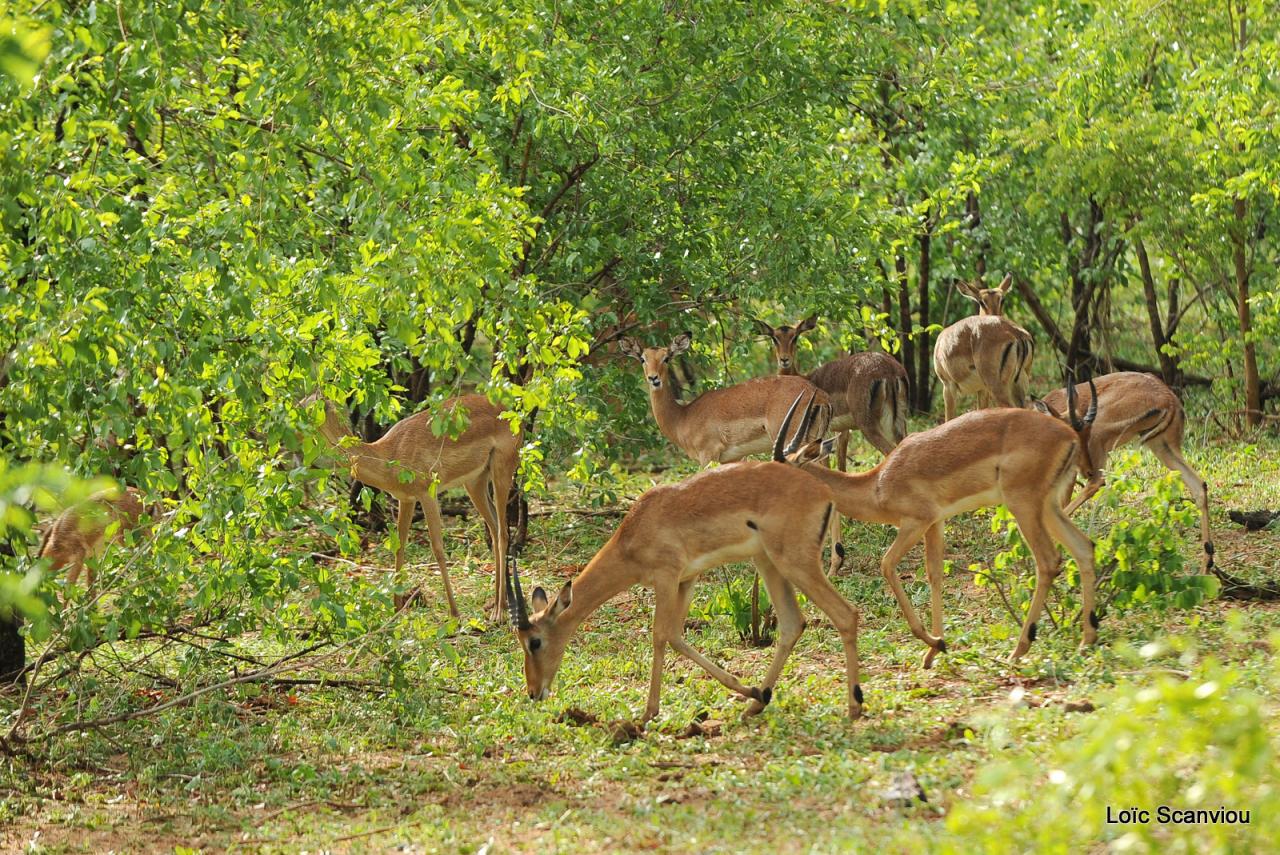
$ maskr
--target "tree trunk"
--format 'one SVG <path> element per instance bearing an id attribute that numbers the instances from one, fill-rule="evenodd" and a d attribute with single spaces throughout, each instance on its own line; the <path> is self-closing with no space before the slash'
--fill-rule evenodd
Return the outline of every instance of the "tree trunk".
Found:
<path id="1" fill-rule="evenodd" d="M 979 201 L 976 193 L 970 191 L 966 199 L 966 212 L 968 219 L 968 227 L 971 232 L 977 232 L 981 226 L 981 215 Z M 975 280 L 979 282 L 983 281 L 986 271 L 986 253 L 988 246 L 988 242 L 984 237 L 979 244 L 975 262 Z"/>
<path id="2" fill-rule="evenodd" d="M 1233 232 L 1233 257 L 1237 298 L 1237 305 L 1241 334 L 1244 345 L 1244 377 L 1246 404 L 1246 424 L 1256 428 L 1262 421 L 1261 384 L 1258 369 L 1255 345 L 1251 338 L 1251 313 L 1249 303 L 1249 276 L 1245 252 L 1247 201 L 1241 197 L 1237 197 L 1234 202 L 1235 228 Z"/>
<path id="3" fill-rule="evenodd" d="M 0 691 L 16 682 L 20 686 L 25 685 L 25 640 L 20 631 L 22 620 L 15 612 L 7 617 L 0 617 Z M 16 559 L 16 552 L 9 541 L 0 543 L 0 555 L 5 556 L 6 569 L 12 570 Z"/>
<path id="4" fill-rule="evenodd" d="M 919 264 L 917 274 L 919 322 L 921 329 L 915 350 L 917 356 L 916 373 L 911 389 L 912 407 L 917 413 L 928 413 L 931 409 L 932 394 L 930 364 L 930 336 L 927 330 L 930 323 L 930 316 L 931 238 L 932 222 L 926 218 L 924 229 L 919 238 Z"/>
<path id="5" fill-rule="evenodd" d="M 1164 381 L 1171 386 L 1179 385 L 1177 381 L 1177 366 L 1171 356 L 1165 352 L 1164 348 L 1167 342 L 1167 336 L 1160 317 L 1156 289 L 1148 255 L 1142 238 L 1135 238 L 1134 243 L 1142 278 L 1146 305 L 1150 323 L 1154 347 L 1161 367 L 1161 374 Z"/>
<path id="6" fill-rule="evenodd" d="M 899 336 L 901 344 L 901 360 L 909 379 L 915 379 L 915 342 L 911 336 L 912 322 L 906 256 L 900 248 L 895 254 L 895 269 L 897 276 L 899 311 Z"/>

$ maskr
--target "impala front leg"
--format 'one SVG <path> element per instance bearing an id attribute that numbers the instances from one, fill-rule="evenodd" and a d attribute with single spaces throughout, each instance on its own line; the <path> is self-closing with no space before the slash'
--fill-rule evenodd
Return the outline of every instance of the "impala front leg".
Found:
<path id="1" fill-rule="evenodd" d="M 939 522 L 927 528 L 925 535 L 926 570 L 930 589 L 931 611 L 931 626 L 933 634 L 941 639 L 944 635 L 942 593 L 945 542 L 943 535 L 943 523 Z M 930 669 L 938 650 L 932 647 L 925 655 L 922 667 Z"/>
<path id="2" fill-rule="evenodd" d="M 449 611 L 452 618 L 457 619 L 459 614 L 454 598 L 448 573 L 446 555 L 442 537 L 443 522 L 437 500 L 427 492 L 418 497 L 423 506 L 428 528 L 433 552 L 440 570 Z"/>
<path id="3" fill-rule="evenodd" d="M 397 590 L 404 584 L 403 573 L 403 563 L 411 529 L 414 512 L 416 508 L 416 500 L 413 496 L 398 497 L 397 518 L 397 536 L 398 540 L 395 555 L 395 570 L 393 578 L 393 584 Z M 398 592 L 394 594 L 393 604 L 397 610 L 402 609 L 412 600 L 413 592 Z"/>
<path id="4" fill-rule="evenodd" d="M 668 629 L 672 632 L 667 641 L 674 650 L 692 660 L 728 688 L 746 698 L 760 703 L 762 709 L 772 695 L 768 689 L 753 688 L 745 685 L 735 676 L 708 658 L 689 644 L 683 634 L 683 626 L 692 598 L 694 582 L 690 581 L 681 584 L 678 589 L 677 600 L 678 618 L 669 622 Z"/>
<path id="5" fill-rule="evenodd" d="M 678 587 L 674 584 L 666 583 L 655 585 L 655 609 L 652 630 L 652 640 L 653 654 L 649 691 L 646 707 L 641 723 L 645 723 L 655 718 L 659 711 L 662 677 L 667 644 L 671 642 L 674 633 L 678 632 L 683 621 L 683 615 L 679 613 L 681 599 Z"/>

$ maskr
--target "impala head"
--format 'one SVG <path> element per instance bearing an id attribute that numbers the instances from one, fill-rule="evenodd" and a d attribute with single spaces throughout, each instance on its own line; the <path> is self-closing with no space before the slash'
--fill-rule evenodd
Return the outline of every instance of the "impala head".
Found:
<path id="1" fill-rule="evenodd" d="M 761 320 L 754 318 L 754 323 L 758 331 L 771 339 L 777 363 L 779 374 L 797 374 L 795 353 L 798 340 L 802 334 L 815 328 L 817 317 L 812 315 L 793 326 L 785 325 L 773 327 Z"/>
<path id="2" fill-rule="evenodd" d="M 549 696 L 552 683 L 559 668 L 573 627 L 558 624 L 559 617 L 572 601 L 572 583 L 567 581 L 553 602 L 549 601 L 546 592 L 540 587 L 535 588 L 532 595 L 532 605 L 535 610 L 531 615 L 520 584 L 516 559 L 509 562 L 509 573 L 506 581 L 508 611 L 524 656 L 524 669 L 527 694 L 534 700 L 542 700 Z"/>
<path id="3" fill-rule="evenodd" d="M 1012 284 L 1012 274 L 1007 274 L 998 286 L 994 288 L 980 288 L 978 283 L 957 282 L 957 287 L 962 295 L 978 304 L 980 315 L 1000 316 L 1002 312 L 1002 303 Z"/>
<path id="4" fill-rule="evenodd" d="M 319 427 L 320 432 L 332 445 L 340 445 L 343 438 L 350 435 L 350 431 L 340 413 L 333 403 L 323 396 L 320 391 L 315 391 L 298 402 L 297 407 L 304 411 L 310 410 L 317 402 L 323 403 L 324 413 L 324 418 Z"/>
<path id="5" fill-rule="evenodd" d="M 691 345 L 692 334 L 688 331 L 678 335 L 666 348 L 643 348 L 632 338 L 623 338 L 620 343 L 620 350 L 624 355 L 637 359 L 642 363 L 647 382 L 652 390 L 661 389 L 667 380 L 670 359 L 688 351 Z"/>
<path id="6" fill-rule="evenodd" d="M 1056 418 L 1069 424 L 1079 435 L 1083 456 L 1081 460 L 1080 470 L 1087 478 L 1094 474 L 1094 465 L 1089 447 L 1089 440 L 1098 411 L 1098 393 L 1092 377 L 1087 380 L 1091 396 L 1090 401 L 1083 418 L 1078 415 L 1076 385 L 1074 372 L 1068 372 L 1066 379 L 1067 403 L 1067 413 L 1060 413 L 1044 400 L 1034 399 L 1028 404 L 1028 408 Z"/>

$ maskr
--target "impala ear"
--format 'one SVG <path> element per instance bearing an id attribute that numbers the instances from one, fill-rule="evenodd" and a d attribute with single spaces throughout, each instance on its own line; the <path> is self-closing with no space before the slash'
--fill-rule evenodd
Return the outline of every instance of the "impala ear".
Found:
<path id="1" fill-rule="evenodd" d="M 816 327 L 817 319 L 817 315 L 815 314 L 806 318 L 796 326 L 796 330 L 797 334 L 803 333 L 811 330 Z"/>
<path id="2" fill-rule="evenodd" d="M 1029 407 L 1035 411 L 1055 418 L 1059 418 L 1059 414 L 1043 400 L 1039 399 L 1031 399 Z"/>
<path id="3" fill-rule="evenodd" d="M 674 338 L 668 348 L 670 356 L 676 356 L 685 353 L 690 349 L 692 338 L 692 334 L 687 330 Z"/>
<path id="4" fill-rule="evenodd" d="M 545 590 L 539 586 L 534 589 L 531 596 L 531 603 L 535 611 L 542 611 L 548 604 L 548 598 Z"/>
<path id="5" fill-rule="evenodd" d="M 976 302 L 980 302 L 975 286 L 965 281 L 956 281 L 957 290 L 965 297 Z"/>
<path id="6" fill-rule="evenodd" d="M 643 361 L 643 351 L 639 344 L 632 338 L 627 337 L 620 340 L 619 345 L 619 350 L 623 355 Z"/>
<path id="7" fill-rule="evenodd" d="M 774 339 L 775 332 L 774 328 L 765 322 L 757 318 L 753 318 L 753 324 L 759 333 Z"/>
<path id="8" fill-rule="evenodd" d="M 1002 294 L 1007 295 L 1011 287 L 1013 281 L 1013 277 L 1011 273 L 1008 273 L 997 288 Z"/>
<path id="9" fill-rule="evenodd" d="M 572 602 L 572 582 L 568 581 L 561 589 L 556 599 L 552 605 L 549 614 L 552 618 L 556 617 L 568 607 Z"/>

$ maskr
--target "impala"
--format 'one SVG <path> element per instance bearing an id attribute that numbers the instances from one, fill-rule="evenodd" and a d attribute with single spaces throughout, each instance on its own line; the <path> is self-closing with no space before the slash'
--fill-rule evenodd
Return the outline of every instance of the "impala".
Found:
<path id="1" fill-rule="evenodd" d="M 1025 386 L 1035 346 L 1029 332 L 1001 315 L 1002 303 L 1012 283 L 1012 275 L 1007 275 L 997 288 L 984 289 L 965 283 L 956 284 L 961 293 L 978 304 L 980 314 L 965 318 L 945 328 L 939 335 L 934 352 L 934 368 L 943 385 L 945 422 L 956 416 L 958 395 L 978 394 L 980 408 L 987 406 L 992 398 L 1001 407 L 1024 407 L 1026 400 Z"/>
<path id="2" fill-rule="evenodd" d="M 864 473 L 844 474 L 812 461 L 803 468 L 826 485 L 840 514 L 854 519 L 898 527 L 897 536 L 881 560 L 881 570 L 913 633 L 930 647 L 923 664 L 928 668 L 942 648 L 943 622 L 941 594 L 945 520 L 957 514 L 1000 504 L 1007 505 L 1035 558 L 1037 573 L 1034 593 L 1012 659 L 1022 656 L 1036 637 L 1036 626 L 1060 560 L 1054 540 L 1066 547 L 1078 564 L 1082 591 L 1083 644 L 1096 643 L 1098 620 L 1095 610 L 1093 542 L 1063 513 L 1064 498 L 1079 471 L 1091 476 L 1089 433 L 1098 411 L 1094 402 L 1082 421 L 1075 416 L 1074 394 L 1069 409 L 1072 425 L 1043 414 L 1021 409 L 989 409 L 967 414 L 932 429 L 908 436 L 878 466 Z M 896 571 L 900 559 L 923 537 L 925 544 L 925 565 L 930 589 L 932 634 L 926 631 L 905 593 Z"/>
<path id="3" fill-rule="evenodd" d="M 759 377 L 734 386 L 708 391 L 685 405 L 677 401 L 669 376 L 669 360 L 688 351 L 691 345 L 691 332 L 679 334 L 666 348 L 643 348 L 631 338 L 620 341 L 620 352 L 641 362 L 649 392 L 652 410 L 662 434 L 703 466 L 713 462 L 732 462 L 749 455 L 768 451 L 774 438 L 779 436 L 791 402 L 805 395 L 814 395 L 817 418 L 813 420 L 814 435 L 821 437 L 830 422 L 831 407 L 828 396 L 803 378 L 792 376 Z M 752 643 L 759 641 L 759 577 L 753 579 L 751 633 Z M 838 560 L 833 551 L 833 564 Z"/>
<path id="4" fill-rule="evenodd" d="M 668 376 L 670 359 L 689 351 L 692 336 L 687 331 L 677 336 L 667 347 L 643 348 L 629 337 L 620 342 L 620 351 L 642 363 L 653 413 L 661 432 L 684 452 L 704 466 L 712 462 L 731 462 L 753 454 L 768 452 L 781 427 L 789 406 L 799 396 L 817 392 L 815 403 L 819 413 L 813 424 L 815 436 L 826 432 L 831 412 L 828 396 L 803 378 L 794 376 L 772 376 L 753 379 L 733 386 L 708 391 L 685 405 L 677 401 Z"/>
<path id="5" fill-rule="evenodd" d="M 317 393 L 301 401 L 301 407 L 323 400 L 324 417 L 318 431 L 350 467 L 353 478 L 390 494 L 398 501 L 398 542 L 394 561 L 397 579 L 401 571 L 416 504 L 422 503 L 433 553 L 441 572 L 449 613 L 455 618 L 459 617 L 450 582 L 442 536 L 443 525 L 436 491 L 463 486 L 487 527 L 495 560 L 495 598 L 490 620 L 499 621 L 505 608 L 507 547 L 507 501 L 519 460 L 520 435 L 500 415 L 500 409 L 482 395 L 470 394 L 446 400 L 439 409 L 450 412 L 461 405 L 468 415 L 467 426 L 457 438 L 436 435 L 432 429 L 434 413 L 422 410 L 394 424 L 383 437 L 372 443 L 357 441 L 334 405 Z M 403 607 L 411 596 L 397 594 L 396 607 Z"/>
<path id="6" fill-rule="evenodd" d="M 802 376 L 830 397 L 832 409 L 831 430 L 839 433 L 836 448 L 838 468 L 846 470 L 849 430 L 857 429 L 883 454 L 887 454 L 906 436 L 907 400 L 907 372 L 897 360 L 885 353 L 865 352 L 841 356 Z M 779 375 L 797 375 L 796 350 L 798 337 L 816 327 L 816 316 L 811 316 L 796 324 L 773 327 L 758 318 L 754 321 L 758 329 L 772 341 Z"/>
<path id="7" fill-rule="evenodd" d="M 1214 551 L 1209 524 L 1207 484 L 1182 456 L 1182 444 L 1186 413 L 1177 395 L 1162 381 L 1153 375 L 1135 372 L 1118 372 L 1095 378 L 1099 417 L 1091 431 L 1088 448 L 1095 471 L 1081 492 L 1065 509 L 1070 515 L 1105 485 L 1104 472 L 1107 456 L 1113 449 L 1135 440 L 1147 448 L 1169 469 L 1178 472 L 1200 512 L 1202 545 L 1205 556 L 1205 571 L 1212 570 Z M 1055 417 L 1064 418 L 1068 391 L 1060 388 L 1032 405 Z M 1074 391 L 1075 396 L 1084 396 L 1090 406 L 1094 404 L 1094 392 L 1081 383 Z"/>
<path id="8" fill-rule="evenodd" d="M 652 629 L 652 666 L 644 722 L 657 716 L 667 646 L 688 657 L 731 690 L 749 700 L 746 715 L 758 714 L 770 701 L 779 675 L 805 624 L 796 597 L 797 588 L 831 619 L 843 643 L 848 683 L 848 715 L 859 718 L 863 704 L 857 648 L 858 612 L 834 588 L 823 573 L 821 551 L 833 499 L 829 489 L 807 472 L 783 461 L 781 432 L 775 444 L 774 462 L 738 462 L 699 473 L 679 483 L 652 488 L 636 501 L 615 532 L 576 579 L 566 583 L 552 600 L 541 587 L 532 592 L 532 608 L 526 603 L 514 562 L 507 596 L 511 620 L 522 650 L 527 693 L 536 701 L 548 696 L 568 643 L 578 627 L 606 601 L 637 584 L 655 591 L 655 608 Z M 749 687 L 691 646 L 683 635 L 695 583 L 706 570 L 724 563 L 753 559 L 778 614 L 778 643 L 770 666 L 760 686 Z"/>
<path id="9" fill-rule="evenodd" d="M 111 542 L 122 541 L 125 532 L 136 527 L 144 511 L 141 495 L 135 488 L 130 487 L 123 490 L 112 488 L 94 493 L 82 503 L 64 510 L 50 526 L 41 545 L 38 557 L 50 559 L 49 573 L 55 573 L 68 566 L 67 585 L 75 584 L 82 569 L 87 567 L 86 579 L 89 586 L 93 585 L 96 575 L 94 566 L 85 562 L 103 551 L 108 528 L 115 526 Z"/>

